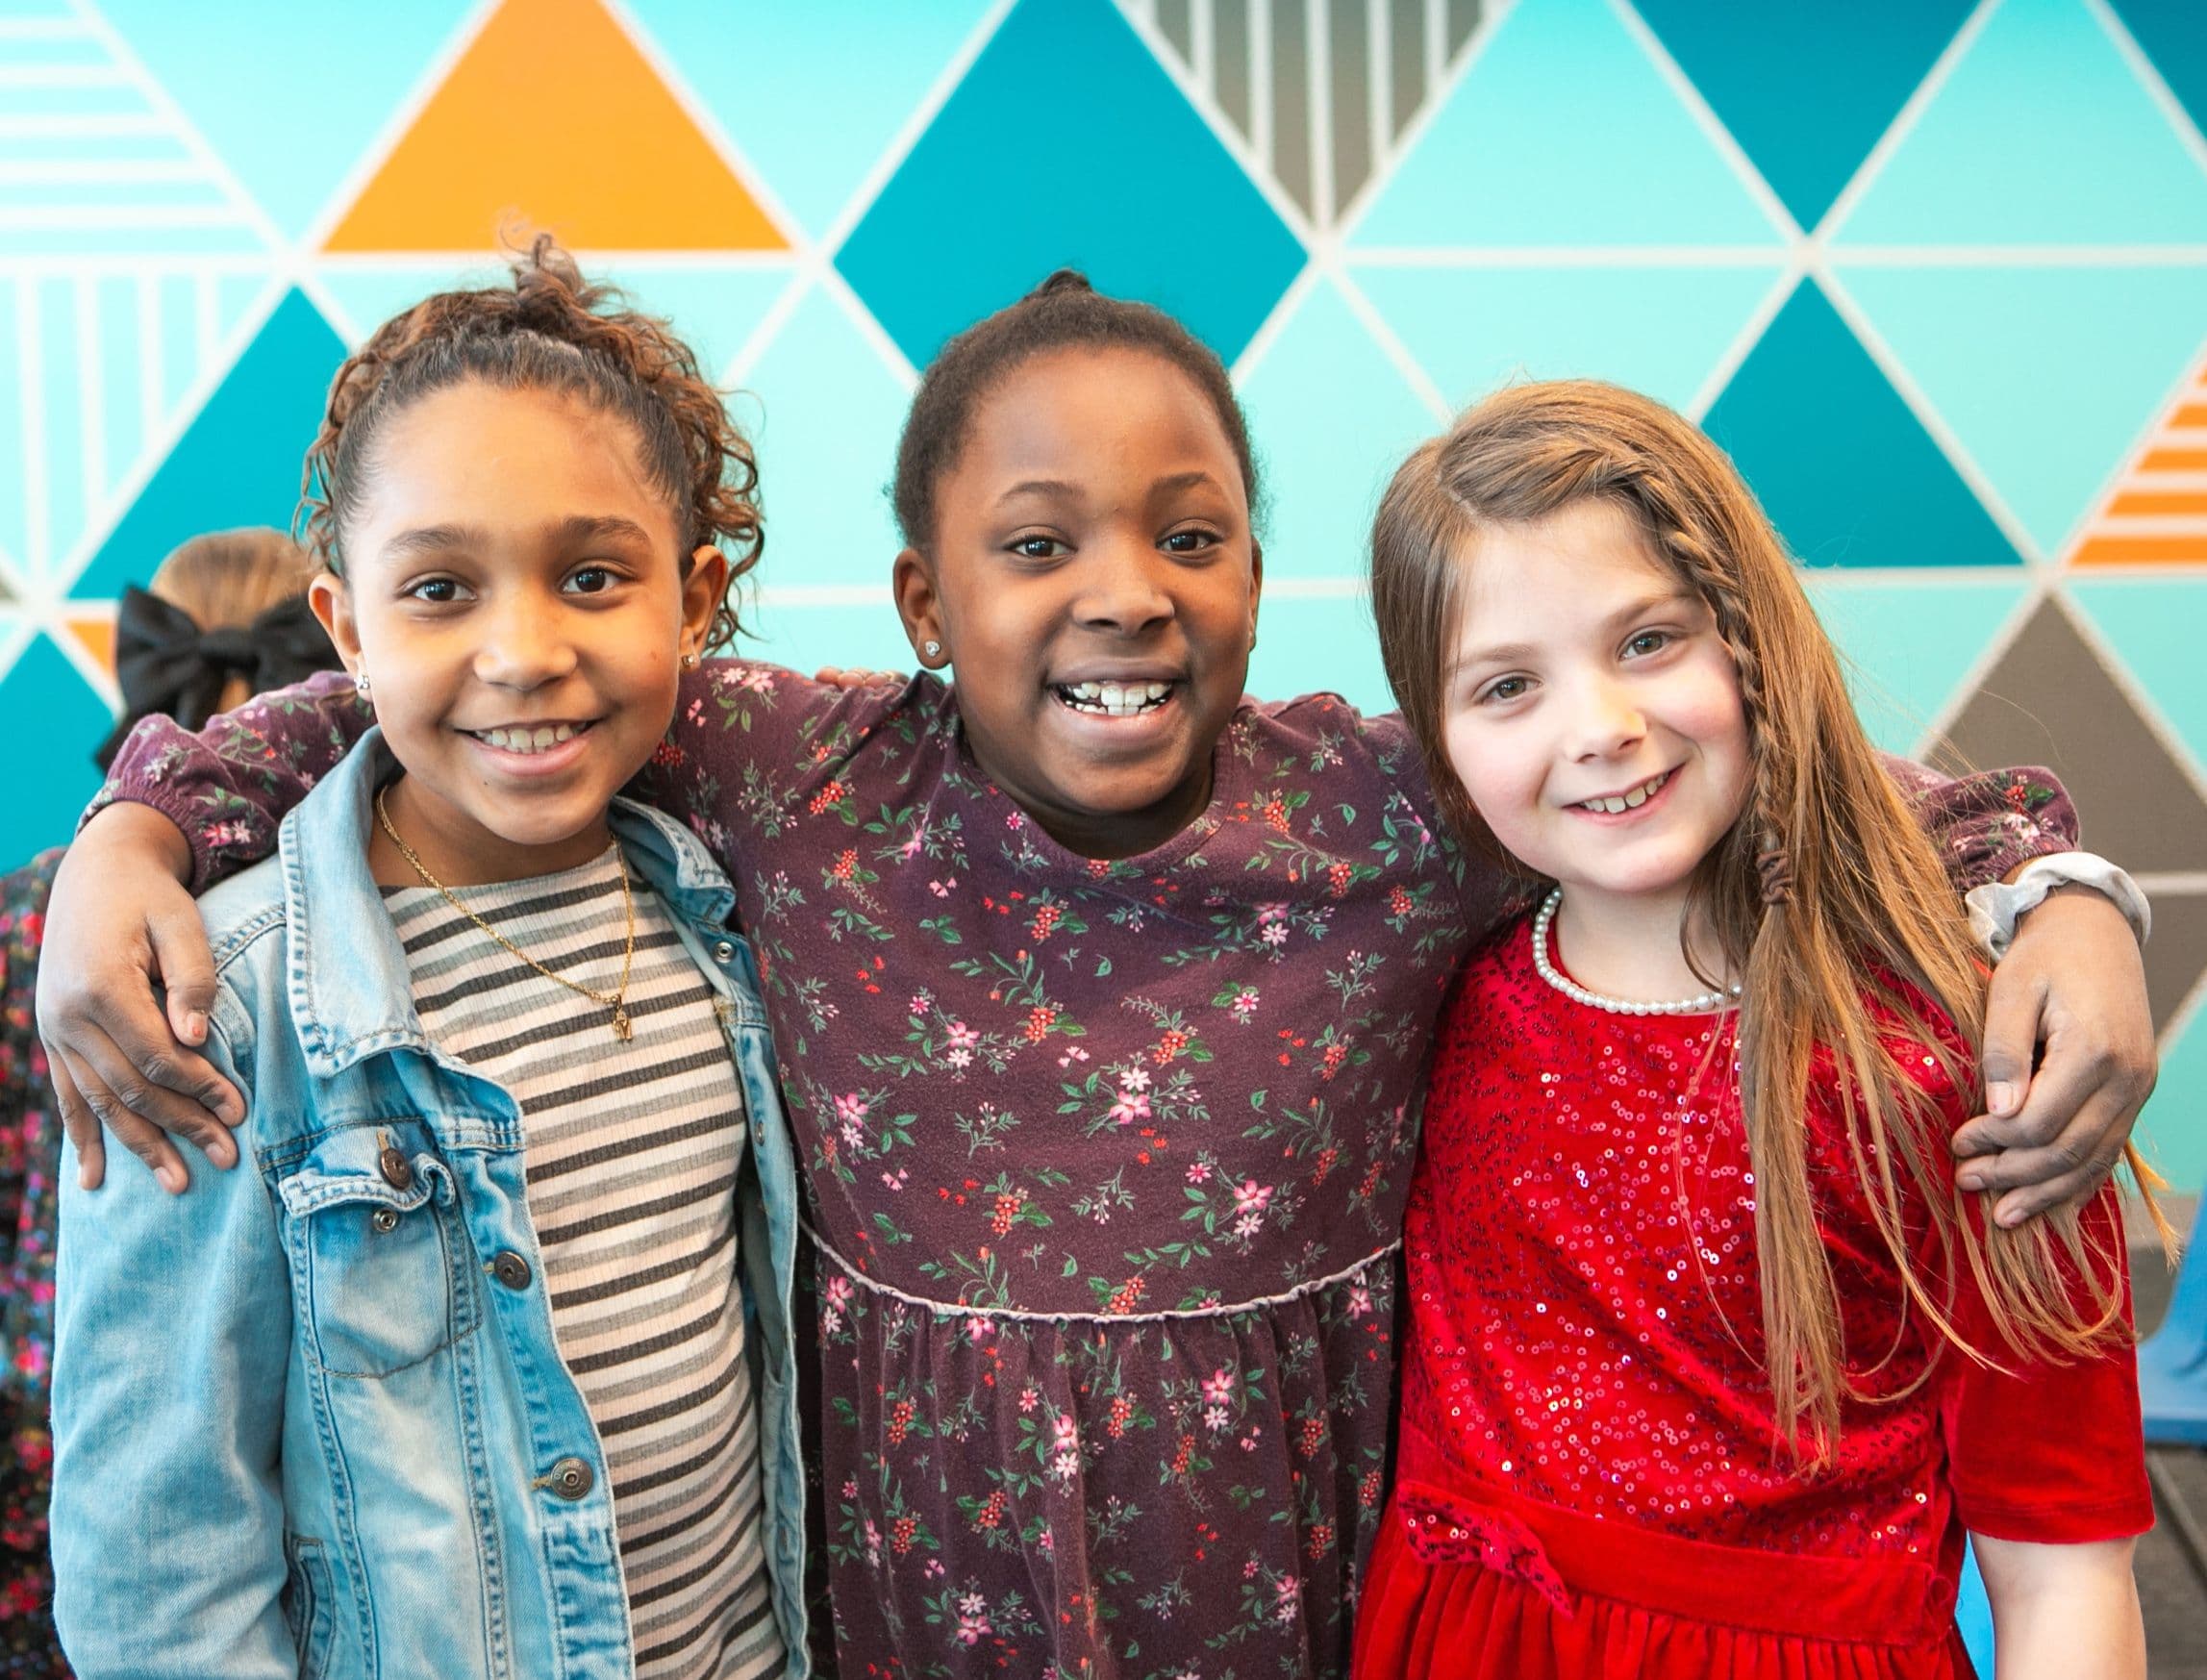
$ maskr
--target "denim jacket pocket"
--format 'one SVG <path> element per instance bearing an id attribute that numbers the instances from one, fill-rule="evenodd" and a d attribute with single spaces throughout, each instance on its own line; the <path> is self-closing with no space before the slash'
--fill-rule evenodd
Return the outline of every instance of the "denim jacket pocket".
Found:
<path id="1" fill-rule="evenodd" d="M 294 1641 L 300 1680 L 317 1680 L 328 1671 L 333 1622 L 332 1589 L 326 1557 L 319 1541 L 288 1534 L 286 1540 L 288 1577 L 283 1595 L 283 1609 Z"/>
<path id="2" fill-rule="evenodd" d="M 428 1129 L 418 1121 L 345 1129 L 323 1139 L 277 1181 L 308 1359 L 335 1377 L 386 1377 L 427 1359 L 473 1327 L 472 1277 L 450 1168 L 430 1147 Z"/>

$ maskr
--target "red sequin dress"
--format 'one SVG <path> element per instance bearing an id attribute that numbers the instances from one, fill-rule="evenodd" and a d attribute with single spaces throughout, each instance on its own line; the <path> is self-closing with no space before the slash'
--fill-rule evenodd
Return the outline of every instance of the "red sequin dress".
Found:
<path id="1" fill-rule="evenodd" d="M 2093 1360 L 2001 1376 L 1948 1352 L 1912 1395 L 1845 1406 L 1836 1466 L 1806 1481 L 1774 1453 L 1754 1243 L 1754 1182 L 1738 1116 L 1726 1016 L 1621 1016 L 1572 1002 L 1540 978 L 1524 923 L 1467 967 L 1440 1040 L 1406 1228 L 1410 1296 L 1397 1480 L 1359 1609 L 1358 1677 L 1732 1676 L 1916 1680 L 1971 1672 L 1952 1623 L 1965 1528 L 2006 1539 L 2068 1543 L 2127 1536 L 2150 1527 L 2134 1359 L 2126 1347 Z M 1854 1367 L 1888 1359 L 1869 1382 L 1885 1395 L 1904 1390 L 1935 1355 L 1919 1316 L 1898 1313 L 1897 1275 L 1844 1162 L 1833 1100 L 1811 1098 L 1812 1163 Z M 1955 1312 L 1974 1346 L 1997 1347 L 1975 1294 L 1964 1290 Z M 2119 1256 L 2119 1216 L 2105 1193 L 2087 1221 Z M 1927 1058 L 1921 1077 L 1957 1125 L 1969 1113 Z M 1714 1044 L 1718 1060 L 1696 1092 L 1693 1076 Z"/>

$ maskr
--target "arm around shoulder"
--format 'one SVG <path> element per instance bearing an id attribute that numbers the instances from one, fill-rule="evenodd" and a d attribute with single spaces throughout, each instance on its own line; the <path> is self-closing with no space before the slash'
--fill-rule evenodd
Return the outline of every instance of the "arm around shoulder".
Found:
<path id="1" fill-rule="evenodd" d="M 1995 1680 L 2142 1680 L 2146 1672 L 2143 1617 L 2132 1567 L 2135 1541 L 2126 1538 L 2075 1544 L 2043 1544 L 1972 1534 L 1970 1538 L 1986 1586 L 1994 1624 Z"/>

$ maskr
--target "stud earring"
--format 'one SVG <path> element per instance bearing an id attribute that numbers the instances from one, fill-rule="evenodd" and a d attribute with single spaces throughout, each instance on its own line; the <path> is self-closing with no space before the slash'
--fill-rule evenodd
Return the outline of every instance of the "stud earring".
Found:
<path id="1" fill-rule="evenodd" d="M 682 669 L 688 671 L 694 671 L 699 667 L 701 661 L 699 654 L 693 651 L 685 651 L 680 656 L 679 664 Z"/>
<path id="2" fill-rule="evenodd" d="M 358 695 L 364 699 L 371 697 L 371 685 L 369 676 L 364 669 L 355 674 L 354 681 Z"/>
<path id="3" fill-rule="evenodd" d="M 929 639 L 924 644 L 923 652 L 925 657 L 929 659 L 940 658 L 941 646 L 939 640 Z"/>

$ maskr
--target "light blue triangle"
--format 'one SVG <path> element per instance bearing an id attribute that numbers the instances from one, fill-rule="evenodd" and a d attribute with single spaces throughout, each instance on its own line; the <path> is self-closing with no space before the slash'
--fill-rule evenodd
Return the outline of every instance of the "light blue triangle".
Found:
<path id="1" fill-rule="evenodd" d="M 758 0 L 630 0 L 629 11 L 655 39 L 780 203 L 815 238 L 824 235 L 988 10 L 984 0 L 928 0 L 927 4 L 882 5 L 876 0 L 818 0 L 804 6 Z"/>
<path id="2" fill-rule="evenodd" d="M 1662 266 L 1486 267 L 1359 265 L 1354 270 L 1359 287 L 1452 404 L 1467 404 L 1506 382 L 1519 378 L 1599 377 L 1639 389 L 1682 410 L 1689 404 L 1778 278 L 1776 261 L 1768 264 L 1693 268 Z"/>
<path id="3" fill-rule="evenodd" d="M 1503 21 L 1355 231 L 1353 246 L 1502 246 L 1773 245 L 1778 233 L 1605 0 L 1523 0 Z"/>
<path id="4" fill-rule="evenodd" d="M 2207 1111 L 2207 1007 L 2196 1008 L 2174 1041 L 2164 1047 L 2156 1090 L 2139 1117 L 2138 1138 L 2147 1162 L 2169 1178 L 2173 1193 L 2197 1195 L 2207 1185 L 2207 1125 L 2201 1122 Z"/>
<path id="5" fill-rule="evenodd" d="M 667 320 L 696 353 L 707 379 L 718 382 L 792 280 L 793 268 L 788 262 L 769 264 L 653 263 L 616 257 L 590 270 L 592 279 L 601 278 L 624 289 L 635 307 Z"/>
<path id="6" fill-rule="evenodd" d="M 176 5 L 173 0 L 102 0 L 101 9 L 270 218 L 292 238 L 304 234 L 420 78 L 453 31 L 473 8 L 469 0 L 379 0 L 372 6 L 318 6 L 308 20 L 290 0 L 228 0 L 219 8 Z"/>
<path id="7" fill-rule="evenodd" d="M 169 551 L 185 539 L 211 530 L 247 525 L 288 526 L 297 502 L 303 455 L 318 428 L 330 379 L 345 352 L 337 333 L 296 288 L 280 303 L 76 580 L 70 599 L 116 598 L 126 584 L 143 584 Z"/>
<path id="8" fill-rule="evenodd" d="M 1387 684 L 1373 617 L 1367 596 L 1286 596 L 1267 587 L 1261 601 L 1258 644 L 1251 657 L 1246 689 L 1262 700 L 1276 701 L 1320 691 L 1339 693 L 1367 715 L 1392 711 L 1396 704 Z"/>
<path id="9" fill-rule="evenodd" d="M 916 668 L 916 661 L 892 603 L 885 576 L 877 599 L 833 605 L 782 603 L 767 599 L 740 601 L 740 615 L 746 634 L 734 650 L 739 656 L 773 662 L 809 675 L 824 666 L 909 673 Z"/>
<path id="10" fill-rule="evenodd" d="M 2067 587 L 2190 750 L 2195 764 L 2207 767 L 2207 659 L 2202 659 L 2201 628 L 2207 625 L 2207 579 L 2194 575 L 2183 578 L 2082 581 L 2072 577 Z"/>
<path id="11" fill-rule="evenodd" d="M 1905 244 L 2179 242 L 2207 239 L 2207 179 L 2160 108 L 2153 103 L 2082 0 L 2009 0 L 1997 10 L 1835 237 L 1843 243 Z"/>
<path id="12" fill-rule="evenodd" d="M 620 287 L 633 306 L 668 319 L 697 353 L 707 378 L 718 380 L 790 282 L 790 264 L 659 263 L 614 256 L 587 262 L 586 277 Z M 349 340 L 359 345 L 383 322 L 438 290 L 509 287 L 511 267 L 493 257 L 457 262 L 330 262 L 319 268 L 317 280 L 344 314 Z"/>
<path id="13" fill-rule="evenodd" d="M 901 547 L 887 493 L 908 396 L 882 359 L 829 293 L 816 288 L 805 297 L 759 360 L 730 410 L 755 441 L 761 475 L 767 544 L 759 581 L 773 587 L 879 585 L 886 591 L 893 559 Z"/>
<path id="14" fill-rule="evenodd" d="M 1844 268 L 1841 278 L 1909 373 L 2046 556 L 2057 555 L 2164 404 L 2207 333 L 2207 266 L 2050 265 L 2035 267 Z"/>
<path id="15" fill-rule="evenodd" d="M 1858 715 L 1871 738 L 1884 750 L 1905 754 L 1915 750 L 1999 629 L 2011 618 L 2028 589 L 2023 582 L 1996 578 L 1947 583 L 1890 583 L 1868 574 L 1816 570 L 1800 574 L 1827 633 L 1842 652 Z"/>
<path id="16" fill-rule="evenodd" d="M 29 389 L 20 358 L 14 352 L 30 282 L 0 273 L 0 341 L 11 346 L 8 354 L 0 356 L 0 547 L 15 556 L 26 573 L 34 562 L 30 544 L 25 433 L 33 403 L 42 402 L 42 394 Z"/>
<path id="17" fill-rule="evenodd" d="M 1262 526 L 1267 578 L 1360 578 L 1366 573 L 1370 518 L 1388 480 L 1408 452 L 1442 423 L 1410 388 L 1329 280 L 1313 288 L 1241 385 L 1267 511 Z"/>
<path id="18" fill-rule="evenodd" d="M 352 346 L 363 344 L 384 322 L 430 295 L 447 289 L 490 288 L 511 284 L 511 270 L 494 257 L 455 261 L 331 262 L 317 267 L 316 281 L 344 317 L 335 323 Z"/>
<path id="19" fill-rule="evenodd" d="M 37 749 L 19 756 L 11 768 L 8 799 L 0 804 L 0 855 L 13 863 L 70 838 L 78 815 L 98 789 L 102 778 L 90 758 L 113 724 L 113 715 L 62 650 L 43 635 L 34 636 L 0 682 L 0 717 L 36 721 Z"/>

